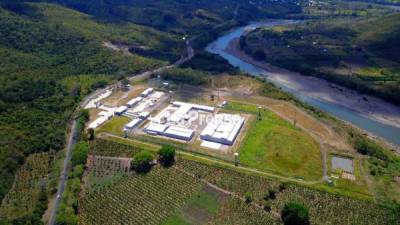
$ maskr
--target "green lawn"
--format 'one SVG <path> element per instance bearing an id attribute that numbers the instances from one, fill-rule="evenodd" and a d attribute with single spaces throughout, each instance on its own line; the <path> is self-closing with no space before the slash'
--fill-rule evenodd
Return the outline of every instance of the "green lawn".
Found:
<path id="1" fill-rule="evenodd" d="M 126 124 L 130 122 L 130 119 L 126 117 L 120 116 L 114 116 L 111 120 L 107 122 L 96 131 L 96 133 L 100 133 L 105 132 L 117 135 L 123 135 L 123 129 Z"/>
<path id="2" fill-rule="evenodd" d="M 318 144 L 311 136 L 297 128 L 288 122 L 282 119 L 270 111 L 261 109 L 261 120 L 254 121 L 240 150 L 240 162 L 245 165 L 262 170 L 269 170 L 284 175 L 302 178 L 306 180 L 317 180 L 321 178 L 322 174 L 322 159 Z M 232 102 L 227 109 L 242 111 L 249 113 L 257 114 L 258 110 L 257 106 Z"/>

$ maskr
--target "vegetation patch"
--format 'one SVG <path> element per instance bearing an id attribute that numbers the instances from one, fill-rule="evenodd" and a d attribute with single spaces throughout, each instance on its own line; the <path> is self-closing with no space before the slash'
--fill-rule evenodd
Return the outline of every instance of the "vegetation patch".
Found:
<path id="1" fill-rule="evenodd" d="M 228 109 L 248 112 L 258 115 L 258 119 L 254 122 L 253 126 L 249 131 L 240 151 L 240 163 L 262 170 L 271 170 L 278 173 L 301 178 L 308 180 L 317 180 L 321 178 L 322 174 L 322 163 L 321 154 L 319 150 L 319 145 L 308 135 L 284 120 L 280 118 L 272 112 L 265 109 L 258 109 L 257 106 L 231 102 L 228 107 Z"/>

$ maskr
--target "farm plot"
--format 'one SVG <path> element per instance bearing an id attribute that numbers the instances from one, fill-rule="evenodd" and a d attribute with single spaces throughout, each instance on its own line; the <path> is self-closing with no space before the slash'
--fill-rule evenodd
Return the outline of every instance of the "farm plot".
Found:
<path id="1" fill-rule="evenodd" d="M 282 175 L 300 178 L 307 180 L 319 180 L 322 176 L 322 157 L 319 148 L 319 144 L 309 135 L 276 115 L 270 111 L 265 109 L 260 109 L 255 105 L 249 105 L 235 102 L 231 102 L 227 108 L 233 110 L 256 114 L 260 119 L 256 120 L 248 132 L 247 137 L 244 141 L 240 150 L 240 162 L 245 165 L 262 170 L 268 170 Z"/>
<path id="2" fill-rule="evenodd" d="M 285 184 L 265 178 L 237 172 L 235 171 L 192 161 L 179 159 L 176 166 L 199 177 L 217 185 L 222 188 L 242 195 L 247 192 L 253 193 L 253 200 L 261 205 L 265 202 L 266 195 L 271 190 L 275 191 L 275 196 L 268 198 L 274 211 L 280 212 L 286 202 L 295 201 L 305 204 L 310 210 L 311 224 L 400 224 L 400 218 L 389 209 L 379 206 L 373 202 L 365 201 L 319 191 L 314 189 L 291 184 Z"/>
<path id="3" fill-rule="evenodd" d="M 260 224 L 264 225 L 281 224 L 273 218 L 270 214 L 265 212 L 262 210 L 257 208 L 250 204 L 247 204 L 240 200 L 235 198 L 232 198 L 224 204 L 221 208 L 217 215 L 215 216 L 213 220 L 208 223 L 210 225 L 240 225 L 244 224 L 249 225 L 260 225 Z"/>
<path id="4" fill-rule="evenodd" d="M 186 201 L 194 194 L 201 190 L 202 184 L 196 181 L 193 177 L 181 173 L 173 168 L 167 169 L 156 167 L 149 173 L 145 175 L 130 174 L 110 186 L 105 186 L 92 193 L 85 196 L 80 203 L 80 224 L 139 224 L 143 225 L 152 224 L 159 224 L 164 220 L 175 213 L 176 210 L 184 206 Z"/>
<path id="5" fill-rule="evenodd" d="M 85 189 L 87 192 L 91 192 L 95 190 L 104 186 L 109 186 L 113 183 L 117 181 L 125 175 L 129 173 L 130 168 L 130 164 L 131 158 L 114 158 L 103 156 L 97 156 L 89 155 L 87 162 L 87 175 L 85 178 Z"/>
<path id="6" fill-rule="evenodd" d="M 18 171 L 15 178 L 14 183 L 11 189 L 5 197 L 1 205 L 0 210 L 0 220 L 5 219 L 11 220 L 28 214 L 33 211 L 41 190 L 42 188 L 46 188 L 47 177 L 49 170 L 49 155 L 46 153 L 39 153 L 37 154 L 33 154 L 27 158 L 25 163 Z"/>
<path id="7" fill-rule="evenodd" d="M 126 157 L 130 157 L 141 150 L 143 149 L 139 146 L 135 146 L 123 144 L 97 138 L 95 141 L 90 142 L 90 148 L 89 155 L 106 156 Z"/>

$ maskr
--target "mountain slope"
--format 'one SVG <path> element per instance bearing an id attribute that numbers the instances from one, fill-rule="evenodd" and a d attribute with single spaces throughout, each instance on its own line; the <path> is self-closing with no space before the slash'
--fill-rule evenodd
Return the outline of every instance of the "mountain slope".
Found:
<path id="1" fill-rule="evenodd" d="M 14 172 L 30 153 L 62 149 L 64 144 L 67 122 L 75 106 L 81 97 L 81 83 L 75 83 L 73 90 L 67 89 L 64 85 L 66 79 L 70 80 L 83 74 L 92 77 L 91 83 L 86 85 L 93 89 L 105 83 L 100 81 L 114 79 L 119 76 L 135 73 L 167 64 L 167 62 L 139 56 L 134 54 L 126 55 L 102 47 L 102 41 L 114 41 L 144 44 L 151 49 L 165 49 L 170 47 L 176 51 L 175 58 L 182 45 L 175 36 L 132 24 L 127 24 L 119 29 L 110 24 L 104 24 L 97 22 L 87 15 L 58 6 L 43 4 L 32 4 L 29 8 L 30 14 L 18 14 L 0 7 L 0 10 L 0 121 L 0 200 L 11 186 Z"/>
<path id="2" fill-rule="evenodd" d="M 375 95 L 396 104 L 400 104 L 399 96 L 400 92 L 400 58 L 398 53 L 400 49 L 398 42 L 400 38 L 400 14 L 391 14 L 386 16 L 348 20 L 334 20 L 311 22 L 301 25 L 289 27 L 282 30 L 259 29 L 251 33 L 241 40 L 242 49 L 259 60 L 264 60 L 275 65 L 309 75 L 317 76 L 348 87 L 364 93 Z"/>

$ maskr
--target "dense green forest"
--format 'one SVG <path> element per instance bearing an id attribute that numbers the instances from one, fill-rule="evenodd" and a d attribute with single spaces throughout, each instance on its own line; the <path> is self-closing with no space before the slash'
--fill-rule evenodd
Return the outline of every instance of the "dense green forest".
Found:
<path id="1" fill-rule="evenodd" d="M 399 55 L 400 47 L 398 43 L 400 39 L 400 13 L 370 18 L 337 19 L 322 21 L 313 21 L 291 27 L 272 29 L 259 29 L 240 39 L 240 45 L 243 50 L 258 60 L 266 61 L 275 65 L 299 72 L 305 75 L 318 76 L 360 92 L 374 95 L 396 104 L 400 104 L 399 96 L 400 92 L 400 59 Z"/>
<path id="2" fill-rule="evenodd" d="M 100 32 L 94 31 L 99 38 L 92 37 L 86 28 L 84 32 L 70 27 L 87 20 L 82 20 L 77 16 L 75 21 L 64 21 L 64 23 L 58 23 L 54 20 L 47 22 L 51 15 L 46 14 L 48 10 L 67 16 L 73 16 L 69 10 L 50 5 L 30 5 L 28 14 L 20 14 L 1 8 L 0 13 L 0 114 L 0 149 L 0 198 L 1 200 L 12 183 L 14 172 L 30 153 L 62 149 L 65 141 L 66 125 L 80 97 L 81 86 L 79 82 L 73 82 L 74 78 L 86 74 L 94 77 L 87 86 L 92 89 L 105 84 L 101 79 L 112 79 L 118 76 L 134 73 L 165 64 L 165 62 L 157 60 L 144 58 L 136 55 L 123 56 L 122 54 L 103 48 L 100 41 L 103 37 Z M 137 33 L 149 36 L 142 39 L 144 43 L 148 37 L 167 42 L 158 45 L 180 46 L 175 39 L 166 34 L 162 34 L 146 28 L 139 27 Z M 73 84 L 68 89 L 64 84 L 66 79 L 71 80 Z M 128 31 L 124 38 L 129 40 L 131 35 Z M 105 26 L 104 34 L 113 27 Z M 115 34 L 113 41 L 125 41 L 117 39 Z M 131 33 L 135 32 L 135 27 L 130 28 Z"/>

